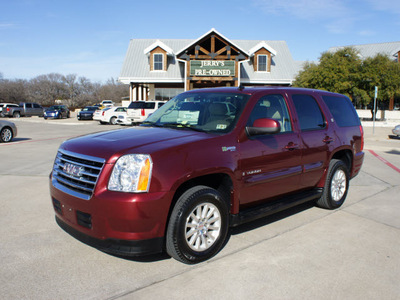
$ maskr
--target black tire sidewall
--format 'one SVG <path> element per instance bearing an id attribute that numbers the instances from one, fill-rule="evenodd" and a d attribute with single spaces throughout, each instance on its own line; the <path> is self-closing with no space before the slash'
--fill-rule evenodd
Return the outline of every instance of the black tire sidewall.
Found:
<path id="1" fill-rule="evenodd" d="M 348 169 L 346 165 L 343 161 L 334 159 L 330 163 L 323 194 L 321 198 L 317 203 L 320 207 L 330 209 L 335 209 L 340 207 L 344 202 L 347 196 L 349 188 L 349 173 Z M 332 199 L 331 189 L 333 177 L 338 170 L 342 170 L 345 174 L 346 178 L 346 188 L 345 192 L 339 201 L 336 201 Z"/>
<path id="2" fill-rule="evenodd" d="M 2 130 L 1 128 L 0 135 L 0 141 L 4 143 L 7 143 L 11 141 L 13 137 L 13 133 L 11 129 L 9 128 L 3 128 Z M 3 138 L 3 134 L 5 130 L 9 130 L 11 135 L 11 138 L 8 140 L 4 140 Z"/>
<path id="3" fill-rule="evenodd" d="M 169 255 L 182 262 L 190 264 L 202 262 L 214 256 L 221 249 L 225 242 L 228 231 L 229 213 L 227 204 L 224 200 L 219 192 L 208 187 L 201 186 L 190 189 L 179 198 L 171 215 L 167 231 L 167 251 Z M 195 251 L 189 247 L 186 241 L 185 232 L 186 220 L 189 215 L 196 207 L 203 203 L 210 203 L 214 205 L 218 208 L 221 218 L 221 229 L 219 237 L 212 246 L 204 251 L 199 252 Z"/>

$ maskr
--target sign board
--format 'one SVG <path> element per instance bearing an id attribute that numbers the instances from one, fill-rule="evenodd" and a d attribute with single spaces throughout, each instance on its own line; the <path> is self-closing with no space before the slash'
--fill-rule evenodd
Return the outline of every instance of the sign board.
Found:
<path id="1" fill-rule="evenodd" d="M 213 60 L 195 60 L 190 62 L 190 76 L 196 76 L 217 77 L 226 77 L 235 76 L 235 61 Z"/>

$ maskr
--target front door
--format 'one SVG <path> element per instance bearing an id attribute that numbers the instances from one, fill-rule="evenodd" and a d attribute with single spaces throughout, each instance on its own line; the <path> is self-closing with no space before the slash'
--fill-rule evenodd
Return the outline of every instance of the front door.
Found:
<path id="1" fill-rule="evenodd" d="M 301 152 L 299 136 L 293 129 L 292 120 L 288 112 L 287 104 L 283 95 L 278 94 L 262 96 L 255 106 L 248 120 L 247 126 L 252 126 L 255 119 L 263 118 L 272 118 L 278 120 L 281 126 L 281 130 L 278 134 L 263 135 L 250 137 L 240 144 L 240 148 L 241 158 L 239 164 L 242 177 L 242 191 L 240 195 L 240 205 L 251 205 L 266 199 L 292 192 L 299 189 L 299 185 L 302 168 L 301 163 Z"/>

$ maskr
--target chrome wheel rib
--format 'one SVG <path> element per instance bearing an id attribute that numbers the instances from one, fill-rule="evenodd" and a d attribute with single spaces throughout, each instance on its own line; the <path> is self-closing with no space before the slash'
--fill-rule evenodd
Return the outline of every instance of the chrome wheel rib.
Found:
<path id="1" fill-rule="evenodd" d="M 340 201 L 345 193 L 347 188 L 346 175 L 343 170 L 339 169 L 335 172 L 335 173 L 332 180 L 331 189 L 331 194 L 332 200 L 336 201 Z"/>
<path id="2" fill-rule="evenodd" d="M 192 250 L 197 251 L 202 251 L 206 250 L 211 247 L 218 238 L 220 234 L 221 228 L 221 218 L 220 213 L 217 207 L 210 203 L 202 203 L 197 206 L 190 214 L 186 220 L 186 241 L 188 245 Z"/>

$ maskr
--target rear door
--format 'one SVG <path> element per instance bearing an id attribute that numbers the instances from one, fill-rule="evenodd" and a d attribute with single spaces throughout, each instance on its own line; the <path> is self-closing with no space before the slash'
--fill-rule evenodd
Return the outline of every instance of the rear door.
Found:
<path id="1" fill-rule="evenodd" d="M 302 188 L 307 188 L 314 187 L 321 179 L 327 166 L 331 151 L 330 143 L 333 145 L 334 139 L 331 128 L 329 128 L 326 116 L 324 115 L 317 97 L 315 97 L 313 93 L 295 91 L 288 93 L 291 100 L 294 106 L 294 110 L 296 114 L 296 126 L 300 133 L 300 140 L 302 151 L 301 159 L 302 161 L 302 174 L 300 182 Z"/>

